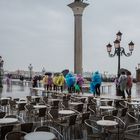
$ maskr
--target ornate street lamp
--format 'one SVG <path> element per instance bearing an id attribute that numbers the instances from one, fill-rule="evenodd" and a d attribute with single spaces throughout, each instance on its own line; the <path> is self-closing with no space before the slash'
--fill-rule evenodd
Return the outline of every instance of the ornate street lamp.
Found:
<path id="1" fill-rule="evenodd" d="M 110 57 L 113 57 L 117 55 L 118 57 L 118 70 L 117 75 L 119 78 L 120 66 L 120 57 L 123 55 L 127 57 L 131 56 L 132 54 L 133 49 L 134 51 L 134 43 L 132 41 L 128 44 L 129 50 L 129 51 L 130 52 L 126 53 L 124 48 L 120 46 L 121 39 L 122 35 L 123 34 L 119 31 L 116 35 L 116 40 L 114 42 L 114 46 L 115 48 L 114 53 L 111 53 L 112 49 L 112 45 L 110 43 L 105 47 L 107 47 L 107 51 Z"/>
<path id="2" fill-rule="evenodd" d="M 3 66 L 4 62 L 2 58 L 2 56 L 0 56 L 0 88 L 3 88 L 2 79 L 3 81 Z"/>
<path id="3" fill-rule="evenodd" d="M 30 82 L 32 79 L 32 73 L 33 67 L 31 63 L 28 67 L 30 74 Z"/>

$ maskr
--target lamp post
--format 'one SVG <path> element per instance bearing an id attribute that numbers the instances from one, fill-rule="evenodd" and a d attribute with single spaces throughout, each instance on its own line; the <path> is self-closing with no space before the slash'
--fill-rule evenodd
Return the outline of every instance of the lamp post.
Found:
<path id="1" fill-rule="evenodd" d="M 123 54 L 124 56 L 128 57 L 132 55 L 132 51 L 134 50 L 134 43 L 132 41 L 128 44 L 129 50 L 129 51 L 130 52 L 126 53 L 124 48 L 120 46 L 121 39 L 122 35 L 123 34 L 119 31 L 116 35 L 116 40 L 114 42 L 114 46 L 115 48 L 114 53 L 111 53 L 112 49 L 112 45 L 110 43 L 105 47 L 107 47 L 107 51 L 110 57 L 118 56 L 118 67 L 117 76 L 119 79 L 120 73 L 119 74 L 120 70 L 120 65 L 121 59 L 120 59 Z"/>
<path id="2" fill-rule="evenodd" d="M 3 78 L 3 66 L 4 62 L 2 58 L 2 56 L 0 56 L 0 88 L 3 88 L 2 80 Z"/>
<path id="3" fill-rule="evenodd" d="M 31 63 L 28 67 L 30 74 L 30 82 L 32 79 L 32 73 L 33 67 Z"/>
<path id="4" fill-rule="evenodd" d="M 114 53 L 111 53 L 112 49 L 112 45 L 110 43 L 105 47 L 107 47 L 107 51 L 110 57 L 118 56 L 118 67 L 117 76 L 119 79 L 120 73 L 120 63 L 121 59 L 120 59 L 123 54 L 124 56 L 128 57 L 132 55 L 132 51 L 134 50 L 134 43 L 132 41 L 128 44 L 129 48 L 129 52 L 127 53 L 126 53 L 124 48 L 120 46 L 121 39 L 122 35 L 123 34 L 119 31 L 116 35 L 116 40 L 114 42 L 114 46 L 115 48 Z M 120 96 L 120 91 L 119 86 L 118 88 L 116 84 L 116 92 L 117 96 Z"/>

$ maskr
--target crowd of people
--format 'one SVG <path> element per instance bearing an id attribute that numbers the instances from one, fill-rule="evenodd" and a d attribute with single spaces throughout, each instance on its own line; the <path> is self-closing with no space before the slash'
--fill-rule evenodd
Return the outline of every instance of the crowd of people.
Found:
<path id="1" fill-rule="evenodd" d="M 46 91 L 50 91 L 52 90 L 56 91 L 61 90 L 59 91 L 63 92 L 65 88 L 66 89 L 68 90 L 68 93 L 75 93 L 79 94 L 84 92 L 83 91 L 82 88 L 85 80 L 84 79 L 82 75 L 80 74 L 75 75 L 75 74 L 68 72 L 64 77 L 63 73 L 55 74 L 50 74 L 46 73 L 42 78 L 37 76 L 33 77 L 32 82 L 32 86 L 35 87 L 39 87 L 39 83 L 42 83 Z M 100 96 L 100 88 L 102 80 L 101 76 L 97 70 L 92 76 L 91 78 L 90 87 L 90 92 L 94 94 L 92 95 L 99 96 Z"/>

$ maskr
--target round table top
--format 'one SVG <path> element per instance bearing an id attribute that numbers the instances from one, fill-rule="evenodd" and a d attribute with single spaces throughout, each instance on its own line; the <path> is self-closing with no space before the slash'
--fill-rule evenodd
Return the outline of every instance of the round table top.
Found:
<path id="1" fill-rule="evenodd" d="M 101 126 L 114 126 L 119 124 L 115 121 L 109 120 L 100 120 L 96 122 L 98 123 L 97 124 Z"/>
<path id="2" fill-rule="evenodd" d="M 111 99 L 100 99 L 100 102 L 104 102 L 113 101 Z"/>
<path id="3" fill-rule="evenodd" d="M 33 107 L 37 109 L 44 108 L 46 108 L 46 106 L 44 105 L 34 105 Z"/>
<path id="4" fill-rule="evenodd" d="M 61 99 L 55 99 L 52 98 L 48 99 L 48 101 L 59 101 Z"/>
<path id="5" fill-rule="evenodd" d="M 132 98 L 131 101 L 135 101 L 140 102 L 140 98 Z"/>
<path id="6" fill-rule="evenodd" d="M 77 105 L 82 104 L 84 103 L 76 102 L 69 102 L 70 105 Z"/>
<path id="7" fill-rule="evenodd" d="M 24 136 L 24 140 L 51 140 L 55 138 L 56 138 L 54 134 L 50 132 L 36 131 L 38 132 L 33 132 L 29 133 Z"/>
<path id="8" fill-rule="evenodd" d="M 23 103 L 27 103 L 27 101 L 16 101 L 17 104 Z"/>
<path id="9" fill-rule="evenodd" d="M 8 97 L 4 97 L 0 98 L 0 100 L 10 100 L 10 98 Z"/>
<path id="10" fill-rule="evenodd" d="M 114 107 L 112 106 L 101 106 L 98 108 L 103 109 L 114 109 Z"/>
<path id="11" fill-rule="evenodd" d="M 32 88 L 33 90 L 44 91 L 45 91 L 45 88 L 39 87 L 35 87 L 37 88 Z"/>
<path id="12" fill-rule="evenodd" d="M 16 118 L 4 118 L 0 119 L 0 124 L 4 124 L 13 123 L 17 122 L 19 120 Z"/>
<path id="13" fill-rule="evenodd" d="M 74 114 L 75 112 L 71 110 L 61 110 L 57 113 L 65 115 L 70 114 Z"/>
<path id="14" fill-rule="evenodd" d="M 30 97 L 35 99 L 36 98 L 40 98 L 40 96 L 32 96 Z"/>
<path id="15" fill-rule="evenodd" d="M 133 105 L 140 105 L 140 102 L 127 102 L 128 104 Z"/>

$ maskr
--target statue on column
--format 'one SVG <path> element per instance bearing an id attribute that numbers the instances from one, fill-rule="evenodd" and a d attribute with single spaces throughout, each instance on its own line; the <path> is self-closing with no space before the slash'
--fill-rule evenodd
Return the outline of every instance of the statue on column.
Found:
<path id="1" fill-rule="evenodd" d="M 79 1 L 83 2 L 85 0 L 75 0 L 75 2 L 81 2 Z"/>

